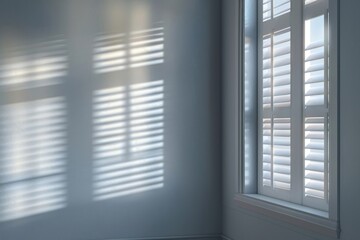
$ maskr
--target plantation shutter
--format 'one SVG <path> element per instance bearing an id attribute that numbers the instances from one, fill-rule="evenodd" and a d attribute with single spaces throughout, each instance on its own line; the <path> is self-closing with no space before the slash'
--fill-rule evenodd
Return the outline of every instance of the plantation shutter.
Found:
<path id="1" fill-rule="evenodd" d="M 290 0 L 262 0 L 262 15 L 259 28 L 259 36 L 261 33 L 262 39 L 259 43 L 260 45 L 260 55 L 262 60 L 259 64 L 261 68 L 259 72 L 260 86 L 259 93 L 262 99 L 259 109 L 259 114 L 262 124 L 260 124 L 261 131 L 260 144 L 259 162 L 260 167 L 259 188 L 262 194 L 273 196 L 274 195 L 280 198 L 288 200 L 290 196 L 288 192 L 291 188 L 291 118 L 290 114 L 291 102 L 291 47 L 290 10 Z"/>
<path id="2" fill-rule="evenodd" d="M 305 0 L 301 2 L 294 0 L 260 0 L 260 7 L 258 25 L 259 41 L 259 161 L 258 188 L 260 194 L 285 200 L 323 210 L 328 209 L 328 102 L 328 77 L 327 0 Z"/>

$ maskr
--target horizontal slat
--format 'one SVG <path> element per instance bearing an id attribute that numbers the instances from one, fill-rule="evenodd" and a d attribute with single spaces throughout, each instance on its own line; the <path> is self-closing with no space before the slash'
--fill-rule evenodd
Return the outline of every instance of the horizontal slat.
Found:
<path id="1" fill-rule="evenodd" d="M 322 93 L 322 95 L 306 96 L 305 99 L 305 105 L 308 106 L 316 106 L 323 105 L 324 103 L 324 96 Z"/>
<path id="2" fill-rule="evenodd" d="M 305 159 L 307 160 L 318 161 L 323 162 L 324 160 L 324 151 L 322 150 L 310 149 L 306 149 L 305 152 Z"/>
<path id="3" fill-rule="evenodd" d="M 276 164 L 275 166 L 274 164 L 274 170 L 273 168 L 274 173 L 278 173 L 286 175 L 290 175 L 290 166 L 288 165 L 280 165 Z M 290 179 L 290 177 L 287 177 L 287 179 Z"/>
<path id="4" fill-rule="evenodd" d="M 324 62 L 320 62 L 322 63 L 312 64 L 306 63 L 305 66 L 305 73 L 318 71 L 323 70 L 324 70 Z"/>
<path id="5" fill-rule="evenodd" d="M 290 44 L 283 44 L 285 45 L 274 46 L 274 48 L 273 53 L 274 57 L 278 57 L 286 54 L 289 54 L 291 49 L 290 48 Z"/>
<path id="6" fill-rule="evenodd" d="M 324 41 L 322 40 L 318 40 L 320 41 L 313 42 L 307 45 L 305 48 L 306 52 L 308 50 L 316 49 L 314 48 L 319 48 L 324 46 Z"/>
<path id="7" fill-rule="evenodd" d="M 282 86 L 278 86 L 274 87 L 273 92 L 274 96 L 277 96 L 286 95 L 290 94 L 291 88 L 290 90 L 290 85 L 284 85 Z"/>
<path id="8" fill-rule="evenodd" d="M 289 85 L 290 85 L 290 75 L 284 75 L 282 76 L 274 77 L 274 86 Z"/>
<path id="9" fill-rule="evenodd" d="M 276 2 L 275 0 L 274 9 L 274 17 L 276 17 L 286 13 L 290 11 L 290 0 L 277 0 Z"/>
<path id="10" fill-rule="evenodd" d="M 279 67 L 286 66 L 290 65 L 291 61 L 290 54 L 286 54 L 288 55 L 284 55 L 280 57 L 276 57 L 274 60 L 274 64 L 273 67 Z M 270 63 L 269 61 L 269 65 L 270 67 Z"/>
<path id="11" fill-rule="evenodd" d="M 318 82 L 320 83 L 315 83 L 305 84 L 305 93 L 304 91 L 305 96 L 316 95 L 324 94 L 324 83 L 322 82 Z"/>
<path id="12" fill-rule="evenodd" d="M 323 139 L 319 139 L 305 138 L 305 148 L 309 148 L 314 149 L 324 150 L 324 141 Z"/>
<path id="13" fill-rule="evenodd" d="M 309 83 L 322 82 L 324 81 L 324 75 L 323 70 L 322 72 L 318 72 L 305 74 L 305 83 Z"/>
<path id="14" fill-rule="evenodd" d="M 321 51 L 311 52 L 305 52 L 305 61 L 308 62 L 310 61 L 324 59 L 324 52 L 322 49 Z"/>
<path id="15" fill-rule="evenodd" d="M 324 179 L 324 173 L 322 172 L 310 170 L 305 170 L 305 178 L 317 180 L 323 181 Z"/>
<path id="16" fill-rule="evenodd" d="M 305 170 L 310 170 L 319 172 L 323 172 L 324 170 L 324 165 L 323 161 L 317 161 L 305 160 Z"/>
<path id="17" fill-rule="evenodd" d="M 307 188 L 305 190 L 305 196 L 309 196 L 322 199 L 324 198 L 324 193 L 323 191 L 319 191 Z"/>
<path id="18" fill-rule="evenodd" d="M 290 165 L 290 157 L 280 156 L 274 156 L 273 160 L 274 162 L 274 164 L 286 165 Z"/>
<path id="19" fill-rule="evenodd" d="M 323 181 L 313 180 L 305 180 L 305 186 L 306 188 L 320 191 L 324 191 L 324 183 Z"/>

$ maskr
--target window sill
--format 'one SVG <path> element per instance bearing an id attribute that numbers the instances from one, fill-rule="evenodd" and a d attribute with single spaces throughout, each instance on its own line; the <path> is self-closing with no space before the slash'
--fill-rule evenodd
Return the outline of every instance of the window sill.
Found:
<path id="1" fill-rule="evenodd" d="M 300 227 L 305 230 L 309 230 L 327 236 L 339 238 L 340 230 L 338 222 L 330 219 L 328 213 L 326 212 L 303 206 L 272 198 L 257 194 L 235 194 L 235 199 L 239 204 L 243 208 L 265 215 L 274 219 L 286 222 L 294 225 Z"/>

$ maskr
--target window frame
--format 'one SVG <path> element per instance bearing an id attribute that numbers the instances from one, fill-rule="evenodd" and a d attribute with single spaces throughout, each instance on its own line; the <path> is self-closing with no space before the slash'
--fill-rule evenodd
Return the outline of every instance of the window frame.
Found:
<path id="1" fill-rule="evenodd" d="M 340 237 L 339 208 L 339 131 L 339 117 L 338 113 L 339 107 L 339 37 L 338 33 L 339 19 L 339 0 L 329 0 L 329 24 L 331 27 L 329 35 L 329 80 L 329 94 L 331 103 L 328 108 L 328 115 L 331 120 L 329 135 L 329 183 L 329 208 L 327 212 L 277 199 L 261 195 L 258 188 L 258 142 L 257 138 L 258 132 L 258 101 L 257 97 L 258 85 L 257 81 L 258 75 L 258 24 L 257 20 L 258 8 L 258 1 L 250 0 L 239 0 L 238 25 L 238 79 L 236 111 L 236 132 L 237 154 L 235 201 L 242 207 L 280 220 L 285 221 L 309 230 L 334 237 Z M 299 8 L 305 1 L 291 0 L 291 5 L 295 4 Z M 255 54 L 256 57 L 252 57 L 250 53 Z M 245 10 L 244 6 L 246 1 L 247 6 Z M 248 61 L 243 61 L 246 56 Z M 303 20 L 306 18 L 302 16 Z"/>

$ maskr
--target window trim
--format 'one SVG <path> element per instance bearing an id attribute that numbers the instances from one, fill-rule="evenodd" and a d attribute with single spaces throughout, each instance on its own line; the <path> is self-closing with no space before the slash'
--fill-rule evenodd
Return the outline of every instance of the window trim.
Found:
<path id="1" fill-rule="evenodd" d="M 331 56 L 329 62 L 329 75 L 330 101 L 333 100 L 329 106 L 329 117 L 332 122 L 329 140 L 329 156 L 334 156 L 328 160 L 330 164 L 329 171 L 329 180 L 331 184 L 329 187 L 329 212 L 325 212 L 308 207 L 268 197 L 258 194 L 257 139 L 255 141 L 255 146 L 244 146 L 247 144 L 245 138 L 248 128 L 247 117 L 245 112 L 255 106 L 257 111 L 258 103 L 254 96 L 245 96 L 244 92 L 244 88 L 256 88 L 255 92 L 257 92 L 257 82 L 258 72 L 257 57 L 258 55 L 257 50 L 258 40 L 255 40 L 256 45 L 253 53 L 256 53 L 255 64 L 250 71 L 254 71 L 249 78 L 256 79 L 255 83 L 250 84 L 245 82 L 245 71 L 249 68 L 245 64 L 243 60 L 245 56 L 245 39 L 247 35 L 257 36 L 257 22 L 252 24 L 252 31 L 244 25 L 246 15 L 244 7 L 244 2 L 250 5 L 250 11 L 254 11 L 258 14 L 257 1 L 249 0 L 238 0 L 239 4 L 238 21 L 239 25 L 237 30 L 238 34 L 238 85 L 236 95 L 237 99 L 235 112 L 236 112 L 236 135 L 237 150 L 236 155 L 238 160 L 236 162 L 236 186 L 234 200 L 243 208 L 283 221 L 290 223 L 305 229 L 326 235 L 339 238 L 340 234 L 339 209 L 339 144 L 339 90 L 339 37 L 338 33 L 339 29 L 339 0 L 329 0 L 329 13 L 330 11 L 329 24 L 331 26 L 329 38 L 330 40 L 329 55 Z M 253 103 L 249 106 L 245 106 L 247 103 L 245 97 L 252 99 Z M 256 119 L 254 128 L 252 134 L 255 130 L 257 136 L 258 127 Z M 243 151 L 247 147 L 248 154 Z M 252 120 L 258 117 L 250 116 Z M 250 143 L 254 141 L 250 138 Z"/>

